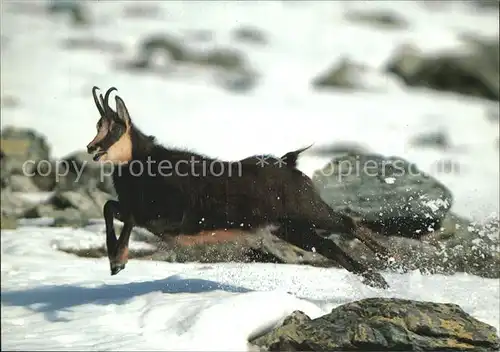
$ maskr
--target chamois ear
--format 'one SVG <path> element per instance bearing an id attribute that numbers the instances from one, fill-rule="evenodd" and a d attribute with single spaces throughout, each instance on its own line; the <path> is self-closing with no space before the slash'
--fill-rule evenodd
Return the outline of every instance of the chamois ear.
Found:
<path id="1" fill-rule="evenodd" d="M 128 111 L 124 102 L 120 97 L 116 96 L 115 95 L 116 107 L 116 111 L 118 116 L 126 125 L 128 128 L 131 124 L 131 119 Z"/>

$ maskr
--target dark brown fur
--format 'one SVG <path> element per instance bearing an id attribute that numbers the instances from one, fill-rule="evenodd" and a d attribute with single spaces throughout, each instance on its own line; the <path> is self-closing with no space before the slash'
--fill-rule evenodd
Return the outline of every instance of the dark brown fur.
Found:
<path id="1" fill-rule="evenodd" d="M 131 159 L 115 168 L 113 176 L 114 185 L 118 196 L 118 201 L 109 201 L 104 207 L 107 236 L 107 244 L 112 276 L 124 269 L 127 258 L 128 245 L 131 229 L 135 226 L 143 227 L 159 236 L 192 235 L 208 230 L 229 229 L 253 230 L 270 225 L 279 225 L 276 235 L 297 246 L 309 250 L 314 246 L 318 253 L 337 261 L 349 271 L 362 275 L 368 284 L 380 287 L 389 287 L 384 279 L 350 257 L 333 242 L 318 235 L 316 230 L 354 235 L 375 251 L 388 256 L 388 250 L 373 239 L 367 229 L 359 225 L 349 216 L 334 212 L 320 197 L 309 178 L 296 168 L 298 155 L 309 147 L 290 152 L 284 155 L 286 164 L 277 163 L 277 158 L 268 155 L 265 167 L 258 164 L 259 157 L 255 156 L 232 162 L 222 161 L 199 154 L 177 149 L 168 149 L 156 143 L 153 137 L 145 135 L 133 124 L 123 101 L 116 96 L 117 114 L 108 107 L 108 96 L 111 88 L 101 102 L 105 109 L 100 109 L 101 119 L 112 120 L 124 130 L 132 145 Z M 117 240 L 113 226 L 114 217 L 125 223 L 120 236 Z M 178 169 L 163 169 L 163 176 L 160 167 L 162 160 L 165 167 L 178 165 Z M 97 142 L 88 145 L 89 153 L 95 152 Z"/>

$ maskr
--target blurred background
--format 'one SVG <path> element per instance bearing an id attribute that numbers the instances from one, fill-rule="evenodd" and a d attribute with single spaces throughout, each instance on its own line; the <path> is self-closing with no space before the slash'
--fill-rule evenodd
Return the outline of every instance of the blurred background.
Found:
<path id="1" fill-rule="evenodd" d="M 442 183 L 452 195 L 452 210 L 479 222 L 498 212 L 499 137 L 498 1 L 264 1 L 1 1 L 1 116 L 3 161 L 10 163 L 2 169 L 4 187 L 24 193 L 57 190 L 54 178 L 37 179 L 36 184 L 19 176 L 19 161 L 28 158 L 55 160 L 86 160 L 85 147 L 94 136 L 98 113 L 90 93 L 94 84 L 104 91 L 114 85 L 127 104 L 134 123 L 147 134 L 154 134 L 164 145 L 187 148 L 214 157 L 235 160 L 254 154 L 270 153 L 278 155 L 314 143 L 314 147 L 301 158 L 299 168 L 311 176 L 334 157 L 351 151 L 403 158 Z M 19 210 L 14 216 L 27 215 Z"/>

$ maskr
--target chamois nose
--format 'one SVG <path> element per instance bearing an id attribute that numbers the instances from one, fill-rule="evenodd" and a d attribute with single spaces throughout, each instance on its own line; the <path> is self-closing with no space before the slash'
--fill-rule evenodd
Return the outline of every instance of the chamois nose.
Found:
<path id="1" fill-rule="evenodd" d="M 118 264 L 112 263 L 110 266 L 111 276 L 112 274 L 112 276 L 117 274 L 125 268 L 125 264 Z"/>
<path id="2" fill-rule="evenodd" d="M 94 145 L 88 145 L 87 148 L 87 153 L 90 154 L 91 154 L 98 148 Z"/>

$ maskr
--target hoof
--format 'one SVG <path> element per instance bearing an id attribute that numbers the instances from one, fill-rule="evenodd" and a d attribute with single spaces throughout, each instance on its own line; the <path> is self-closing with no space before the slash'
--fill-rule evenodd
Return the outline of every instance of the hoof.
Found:
<path id="1" fill-rule="evenodd" d="M 117 274 L 125 268 L 125 264 L 111 264 L 110 268 L 111 274 L 111 276 L 113 276 Z"/>

